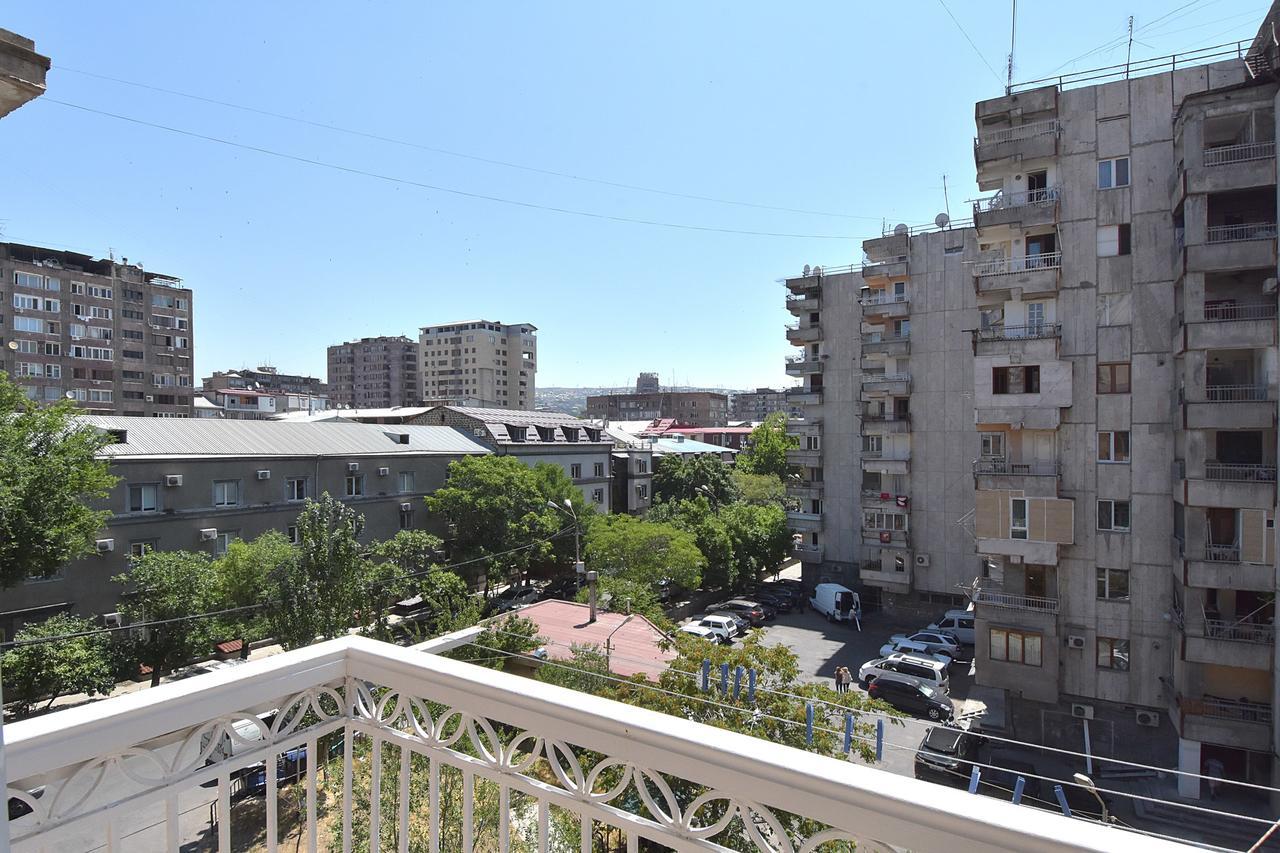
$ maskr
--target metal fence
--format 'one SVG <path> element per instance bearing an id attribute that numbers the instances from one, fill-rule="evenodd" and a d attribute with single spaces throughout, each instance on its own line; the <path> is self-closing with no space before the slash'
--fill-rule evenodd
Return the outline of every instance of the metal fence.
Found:
<path id="1" fill-rule="evenodd" d="M 1060 126 L 1058 119 L 1049 119 L 1040 121 L 1023 124 L 1012 127 L 985 131 L 980 134 L 975 141 L 977 145 L 990 145 L 1010 142 L 1058 133 Z"/>
<path id="2" fill-rule="evenodd" d="M 1205 469 L 1205 479 L 1219 481 L 1242 482 L 1258 482 L 1275 483 L 1277 470 L 1275 466 L 1256 464 L 1206 462 Z"/>
<path id="3" fill-rule="evenodd" d="M 1228 545 L 1214 544 L 1210 543 L 1205 545 L 1205 561 L 1210 562 L 1240 562 L 1240 546 L 1237 544 Z"/>
<path id="4" fill-rule="evenodd" d="M 1206 393 L 1208 402 L 1247 402 L 1266 401 L 1268 397 L 1268 389 L 1266 385 L 1249 384 L 1234 384 L 1230 385 L 1206 385 Z"/>
<path id="5" fill-rule="evenodd" d="M 1276 223 L 1259 222 L 1251 223 L 1209 226 L 1207 230 L 1207 243 L 1216 243 L 1237 242 L 1272 238 L 1276 237 Z"/>
<path id="6" fill-rule="evenodd" d="M 975 603 L 1013 609 L 1029 610 L 1048 613 L 1057 613 L 1059 608 L 1059 601 L 1055 598 L 1022 595 L 1000 592 L 979 588 L 973 592 L 972 596 Z"/>
<path id="7" fill-rule="evenodd" d="M 995 326 L 983 329 L 977 330 L 978 342 L 993 342 L 998 341 L 1043 339 L 1056 338 L 1060 336 L 1061 326 L 1057 323 L 1039 323 L 1039 324 L 1015 326 Z"/>
<path id="8" fill-rule="evenodd" d="M 980 277 L 1013 274 L 1038 270 L 1057 269 L 1061 267 L 1062 257 L 1062 252 L 1049 252 L 1013 258 L 999 258 L 991 260 L 978 262 L 973 264 L 973 274 Z"/>
<path id="9" fill-rule="evenodd" d="M 974 200 L 973 207 L 975 218 L 979 213 L 991 212 L 1029 206 L 1036 206 L 1054 203 L 1059 200 L 1061 190 L 1060 186 L 1055 186 L 1009 193 L 1001 192 L 987 198 Z"/>
<path id="10" fill-rule="evenodd" d="M 1275 156 L 1275 141 L 1268 141 L 1207 148 L 1203 151 L 1204 159 L 1204 166 L 1208 167 L 1271 158 Z"/>
<path id="11" fill-rule="evenodd" d="M 1273 644 L 1275 637 L 1274 625 L 1246 623 L 1214 618 L 1205 618 L 1204 623 L 1204 635 L 1207 638 L 1268 645 Z"/>
<path id="12" fill-rule="evenodd" d="M 1250 303 L 1246 304 L 1230 302 L 1212 303 L 1207 300 L 1204 309 L 1204 320 L 1211 322 L 1273 319 L 1277 316 L 1277 306 L 1275 302 Z"/>
<path id="13" fill-rule="evenodd" d="M 1060 472 L 1059 462 L 1048 460 L 1035 460 L 1027 462 L 1014 462 L 1004 459 L 980 459 L 974 461 L 973 466 L 974 473 L 980 475 L 1047 476 L 1058 476 Z"/>

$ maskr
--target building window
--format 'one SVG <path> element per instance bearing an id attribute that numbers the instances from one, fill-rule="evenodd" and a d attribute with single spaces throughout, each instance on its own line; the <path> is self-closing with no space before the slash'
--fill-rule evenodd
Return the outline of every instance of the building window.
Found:
<path id="1" fill-rule="evenodd" d="M 404 530 L 412 529 L 413 521 L 413 509 L 401 509 L 399 513 L 399 529 Z"/>
<path id="2" fill-rule="evenodd" d="M 1041 666 L 1042 635 L 1037 633 L 996 628 L 990 628 L 989 658 L 994 661 L 1003 661 L 1037 667 Z"/>
<path id="3" fill-rule="evenodd" d="M 599 478 L 605 476 L 604 467 L 603 463 L 598 462 L 594 463 L 593 470 L 593 476 Z"/>
<path id="4" fill-rule="evenodd" d="M 1097 599 L 1120 600 L 1129 600 L 1129 570 L 1098 568 L 1096 569 Z"/>
<path id="5" fill-rule="evenodd" d="M 231 543 L 239 538 L 238 531 L 228 531 L 220 532 L 216 536 L 214 552 L 218 557 L 226 554 Z"/>
<path id="6" fill-rule="evenodd" d="M 1097 255 L 1100 257 L 1130 255 L 1131 251 L 1130 227 L 1128 223 L 1109 226 L 1099 226 L 1097 230 Z"/>
<path id="7" fill-rule="evenodd" d="M 649 490 L 647 484 L 637 484 L 636 489 L 638 498 L 642 500 L 648 499 L 648 494 Z"/>
<path id="8" fill-rule="evenodd" d="M 214 482 L 214 498 L 213 502 L 215 507 L 231 507 L 239 504 L 239 480 L 221 480 Z"/>
<path id="9" fill-rule="evenodd" d="M 1129 640 L 1098 637 L 1097 642 L 1097 667 L 1123 671 L 1129 671 L 1130 657 Z"/>
<path id="10" fill-rule="evenodd" d="M 993 367 L 992 388 L 993 394 L 1028 394 L 1039 393 L 1040 387 L 1040 378 L 1039 365 L 1025 366 Z"/>
<path id="11" fill-rule="evenodd" d="M 1005 434 L 1001 432 L 981 433 L 981 457 L 991 459 L 1003 459 L 1005 456 Z"/>
<path id="12" fill-rule="evenodd" d="M 307 498 L 306 478 L 300 477 L 286 479 L 286 501 L 303 501 Z"/>
<path id="13" fill-rule="evenodd" d="M 571 479 L 581 479 L 581 465 L 576 463 L 570 465 L 570 475 Z"/>
<path id="14" fill-rule="evenodd" d="M 1099 431 L 1098 436 L 1098 462 L 1127 464 L 1130 460 L 1130 431 Z"/>
<path id="15" fill-rule="evenodd" d="M 128 486 L 128 512 L 155 512 L 158 508 L 158 484 L 140 484 Z"/>
<path id="16" fill-rule="evenodd" d="M 1097 367 L 1097 394 L 1113 394 L 1130 393 L 1130 365 L 1126 363 L 1100 363 Z"/>
<path id="17" fill-rule="evenodd" d="M 345 493 L 347 497 L 358 497 L 363 496 L 364 492 L 363 487 L 363 475 L 359 474 L 350 474 L 345 479 Z"/>
<path id="18" fill-rule="evenodd" d="M 638 459 L 636 462 L 636 469 L 637 473 L 642 474 L 648 473 L 649 467 L 648 461 L 643 459 Z"/>
<path id="19" fill-rule="evenodd" d="M 1128 501 L 1105 500 L 1099 500 L 1097 504 L 1098 529 L 1102 531 L 1125 532 L 1130 531 L 1130 505 Z"/>
<path id="20" fill-rule="evenodd" d="M 129 546 L 130 552 L 130 556 L 134 558 L 140 558 L 147 553 L 156 550 L 157 539 L 149 539 L 147 540 L 131 540 Z"/>
<path id="21" fill-rule="evenodd" d="M 415 484 L 415 472 L 411 471 L 403 471 L 399 473 L 399 492 L 403 494 L 413 493 Z"/>
<path id="22" fill-rule="evenodd" d="M 1010 539 L 1028 540 L 1028 498 L 1010 498 Z"/>
<path id="23" fill-rule="evenodd" d="M 1106 189 L 1130 186 L 1130 180 L 1129 157 L 1116 158 L 1098 161 L 1098 189 Z"/>
<path id="24" fill-rule="evenodd" d="M 878 435 L 868 435 L 862 437 L 862 453 L 868 454 L 881 455 L 883 448 L 883 437 Z"/>
<path id="25" fill-rule="evenodd" d="M 297 545 L 301 544 L 299 529 L 297 525 L 289 525 L 286 529 L 286 535 L 290 543 L 290 544 Z"/>
<path id="26" fill-rule="evenodd" d="M 602 504 L 604 501 L 604 490 L 601 488 L 597 488 L 592 491 L 592 499 L 595 504 Z"/>

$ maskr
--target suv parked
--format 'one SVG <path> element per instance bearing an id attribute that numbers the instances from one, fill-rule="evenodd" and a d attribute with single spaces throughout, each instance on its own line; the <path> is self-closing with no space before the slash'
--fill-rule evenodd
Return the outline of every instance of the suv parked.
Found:
<path id="1" fill-rule="evenodd" d="M 748 618 L 753 626 L 760 626 L 768 616 L 765 607 L 757 602 L 740 599 L 732 599 L 714 605 L 709 609 L 719 611 L 729 611 L 741 613 Z"/>
<path id="2" fill-rule="evenodd" d="M 931 654 L 944 654 L 953 660 L 958 657 L 960 649 L 959 644 L 954 637 L 945 634 L 941 632 L 929 631 L 919 631 L 913 634 L 895 634 L 890 637 L 890 643 L 905 640 L 924 645 Z"/>
<path id="3" fill-rule="evenodd" d="M 949 666 L 953 662 L 952 658 L 944 653 L 933 653 L 923 644 L 907 640 L 900 640 L 883 645 L 880 650 L 880 656 L 885 657 L 896 653 L 936 660 L 945 666 Z"/>
<path id="4" fill-rule="evenodd" d="M 975 619 L 973 611 L 963 610 L 949 610 L 940 618 L 928 626 L 926 630 L 946 632 L 954 636 L 962 643 L 971 646 L 975 644 Z"/>
<path id="5" fill-rule="evenodd" d="M 728 618 L 734 625 L 735 635 L 740 636 L 745 636 L 752 627 L 752 624 L 745 614 L 738 612 L 723 610 L 711 610 L 705 615 L 713 615 Z"/>
<path id="6" fill-rule="evenodd" d="M 902 677 L 893 674 L 885 674 L 868 685 L 868 695 L 872 698 L 881 700 L 904 712 L 920 715 L 936 721 L 952 720 L 954 716 L 954 708 L 949 698 L 940 690 L 914 681 L 898 680 Z"/>
<path id="7" fill-rule="evenodd" d="M 928 728 L 914 759 L 914 777 L 954 787 L 967 787 L 972 770 L 971 763 L 977 756 L 981 738 L 959 728 L 940 726 Z"/>
<path id="8" fill-rule="evenodd" d="M 722 643 L 730 644 L 737 630 L 737 624 L 732 618 L 726 615 L 712 615 L 703 616 L 696 624 L 715 633 Z"/>
<path id="9" fill-rule="evenodd" d="M 869 684 L 886 674 L 892 674 L 900 680 L 906 680 L 936 688 L 944 693 L 949 693 L 949 681 L 946 671 L 946 667 L 936 660 L 897 653 L 867 662 L 859 669 L 859 680 Z"/>

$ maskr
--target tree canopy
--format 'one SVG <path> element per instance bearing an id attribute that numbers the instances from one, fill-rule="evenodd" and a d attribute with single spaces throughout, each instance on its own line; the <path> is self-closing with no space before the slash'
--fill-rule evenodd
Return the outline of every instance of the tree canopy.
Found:
<path id="1" fill-rule="evenodd" d="M 715 454 L 700 454 L 683 456 L 672 454 L 661 458 L 656 467 L 653 479 L 654 496 L 656 502 L 666 502 L 690 500 L 704 496 L 716 507 L 732 502 L 740 497 L 738 488 L 732 477 L 732 469 L 721 461 Z"/>
<path id="2" fill-rule="evenodd" d="M 738 470 L 748 473 L 771 475 L 780 479 L 785 478 L 793 467 L 786 460 L 786 450 L 799 447 L 798 437 L 787 434 L 787 415 L 783 412 L 775 412 L 768 415 L 761 424 L 751 432 L 744 450 L 737 455 L 736 464 Z"/>
<path id="3" fill-rule="evenodd" d="M 92 696 L 109 693 L 115 684 L 107 635 L 99 634 L 33 645 L 18 646 L 0 655 L 0 670 L 3 674 L 5 701 L 12 703 L 15 716 L 28 716 L 39 702 L 47 700 L 46 708 L 61 695 L 82 693 Z M 67 614 L 57 614 L 39 623 L 30 624 L 18 631 L 14 638 L 18 642 L 94 631 L 98 627 L 91 619 Z"/>
<path id="4" fill-rule="evenodd" d="M 208 651 L 214 631 L 214 624 L 209 619 L 185 619 L 191 615 L 211 612 L 217 608 L 219 579 L 212 560 L 206 554 L 181 551 L 150 551 L 135 560 L 129 573 L 116 576 L 114 582 L 133 586 L 134 591 L 122 600 L 121 611 L 130 623 L 176 620 L 167 624 L 143 629 L 143 636 L 136 644 L 137 659 L 151 667 L 152 686 L 158 684 L 161 677 L 172 669 Z"/>
<path id="5" fill-rule="evenodd" d="M 109 511 L 92 509 L 92 502 L 106 497 L 116 478 L 109 473 L 107 463 L 96 455 L 111 439 L 107 434 L 74 421 L 75 405 L 65 399 L 43 408 L 30 399 L 0 371 L 0 483 L 0 587 L 12 586 L 30 577 L 47 577 L 67 562 L 92 551 L 95 536 L 110 516 Z"/>
<path id="6" fill-rule="evenodd" d="M 686 588 L 696 588 L 701 581 L 702 571 L 706 563 L 691 534 L 673 525 L 641 519 L 626 515 L 610 515 L 595 519 L 588 530 L 585 545 L 585 561 L 588 567 L 604 575 L 623 578 L 651 587 L 660 581 L 668 579 Z"/>

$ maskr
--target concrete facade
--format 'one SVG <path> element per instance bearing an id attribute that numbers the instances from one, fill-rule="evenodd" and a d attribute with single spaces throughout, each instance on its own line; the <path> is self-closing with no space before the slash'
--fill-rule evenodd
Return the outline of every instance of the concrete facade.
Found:
<path id="1" fill-rule="evenodd" d="M 139 264 L 26 245 L 5 243 L 0 244 L 0 366 L 34 399 L 46 402 L 69 397 L 91 413 L 185 418 L 193 416 L 193 294 L 178 278 L 147 271 Z"/>
<path id="2" fill-rule="evenodd" d="M 726 394 L 698 391 L 655 391 L 657 392 L 591 395 L 586 398 L 586 417 L 591 419 L 617 421 L 636 421 L 662 419 L 674 419 L 683 425 L 713 427 L 727 425 L 729 417 L 729 398 Z"/>
<path id="3" fill-rule="evenodd" d="M 525 410 L 534 409 L 537 361 L 536 327 L 530 324 L 507 324 L 483 320 L 422 327 L 419 340 L 421 359 L 419 399 L 436 403 Z"/>
<path id="4" fill-rule="evenodd" d="M 326 410 L 329 405 L 328 387 L 316 377 L 280 373 L 276 368 L 263 365 L 254 370 L 246 369 L 216 372 L 202 380 L 203 396 L 219 408 L 217 416 L 225 418 L 256 419 L 270 418 L 278 414 L 297 411 L 313 413 Z"/>
<path id="5" fill-rule="evenodd" d="M 800 406 L 788 405 L 786 389 L 756 388 L 755 390 L 735 393 L 730 396 L 730 420 L 734 422 L 748 421 L 753 422 L 763 421 L 768 415 L 777 412 L 784 412 L 790 417 L 799 418 L 803 416 Z"/>
<path id="6" fill-rule="evenodd" d="M 327 378 L 332 405 L 350 408 L 384 408 L 413 405 L 419 401 L 420 383 L 418 372 L 418 343 L 404 336 L 365 338 L 327 347 Z"/>
<path id="7" fill-rule="evenodd" d="M 50 59 L 37 53 L 34 41 L 4 29 L 0 29 L 0 118 L 4 116 L 44 93 L 46 75 L 50 67 Z"/>

